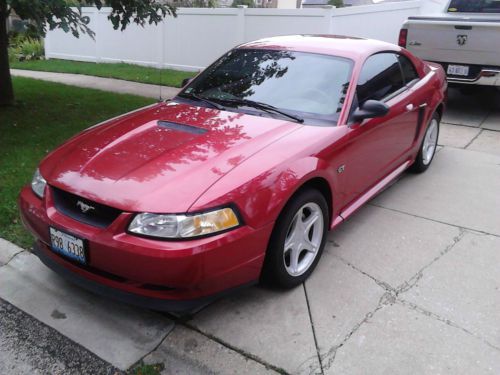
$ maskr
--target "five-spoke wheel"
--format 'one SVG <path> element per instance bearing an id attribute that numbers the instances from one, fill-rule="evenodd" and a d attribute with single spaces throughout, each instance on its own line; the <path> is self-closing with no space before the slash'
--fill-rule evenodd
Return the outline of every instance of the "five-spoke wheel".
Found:
<path id="1" fill-rule="evenodd" d="M 263 270 L 263 277 L 274 284 L 284 287 L 293 287 L 303 282 L 313 270 L 318 262 L 324 247 L 328 228 L 329 216 L 328 206 L 325 197 L 317 189 L 304 189 L 297 194 L 288 202 L 277 221 L 268 248 Z"/>
<path id="2" fill-rule="evenodd" d="M 310 266 L 313 262 L 321 245 L 324 229 L 323 214 L 319 205 L 311 202 L 304 205 L 297 211 L 289 227 L 284 246 L 283 259 L 287 272 L 292 276 L 299 276 L 308 270 Z"/>
<path id="3" fill-rule="evenodd" d="M 412 172 L 420 173 L 424 172 L 430 165 L 436 153 L 439 134 L 440 117 L 436 112 L 432 117 L 428 125 L 419 151 L 414 163 L 411 168 Z"/>

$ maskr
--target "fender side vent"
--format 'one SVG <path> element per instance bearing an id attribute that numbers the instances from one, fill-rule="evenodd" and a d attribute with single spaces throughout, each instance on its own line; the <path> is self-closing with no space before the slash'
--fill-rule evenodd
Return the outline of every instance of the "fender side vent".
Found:
<path id="1" fill-rule="evenodd" d="M 425 113 L 425 108 L 423 107 L 419 109 L 418 115 L 417 126 L 414 138 L 414 142 L 417 140 L 422 126 L 423 124 Z"/>
<path id="2" fill-rule="evenodd" d="M 158 121 L 158 125 L 165 128 L 173 130 L 180 131 L 192 134 L 204 134 L 208 131 L 207 130 L 202 128 L 197 127 L 188 125 L 175 123 L 166 121 Z"/>

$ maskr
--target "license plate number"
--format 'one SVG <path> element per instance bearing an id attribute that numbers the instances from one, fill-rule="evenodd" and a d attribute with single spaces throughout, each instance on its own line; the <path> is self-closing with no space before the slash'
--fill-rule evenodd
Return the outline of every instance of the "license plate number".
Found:
<path id="1" fill-rule="evenodd" d="M 469 74 L 469 66 L 453 65 L 449 65 L 447 70 L 447 74 L 450 75 L 468 76 Z"/>
<path id="2" fill-rule="evenodd" d="M 74 236 L 51 227 L 50 232 L 51 246 L 52 250 L 66 257 L 76 261 L 83 264 L 87 264 L 85 244 L 83 239 Z"/>

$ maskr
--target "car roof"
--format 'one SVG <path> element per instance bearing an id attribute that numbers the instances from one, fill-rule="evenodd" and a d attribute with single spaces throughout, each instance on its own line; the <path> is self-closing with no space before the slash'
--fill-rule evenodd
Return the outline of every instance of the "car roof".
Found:
<path id="1" fill-rule="evenodd" d="M 237 47 L 241 48 L 268 49 L 316 53 L 324 54 L 349 58 L 356 61 L 363 60 L 367 57 L 377 52 L 384 51 L 394 51 L 399 52 L 401 48 L 393 44 L 376 40 L 348 36 L 334 35 L 287 35 L 261 39 L 243 44 Z"/>

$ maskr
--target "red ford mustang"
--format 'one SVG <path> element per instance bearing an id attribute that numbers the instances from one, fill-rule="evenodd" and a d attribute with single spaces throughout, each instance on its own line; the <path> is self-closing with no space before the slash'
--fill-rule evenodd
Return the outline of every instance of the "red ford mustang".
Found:
<path id="1" fill-rule="evenodd" d="M 78 134 L 47 156 L 35 173 L 32 183 L 22 190 L 19 203 L 24 223 L 36 237 L 35 252 L 47 266 L 78 284 L 101 294 L 155 309 L 175 311 L 190 309 L 230 290 L 264 279 L 283 287 L 292 287 L 301 283 L 311 274 L 320 258 L 328 230 L 335 228 L 406 169 L 421 173 L 428 168 L 434 156 L 447 90 L 445 75 L 440 67 L 422 61 L 395 45 L 371 40 L 329 36 L 291 36 L 271 38 L 245 44 L 227 53 L 186 85 L 177 97 L 110 120 Z"/>

